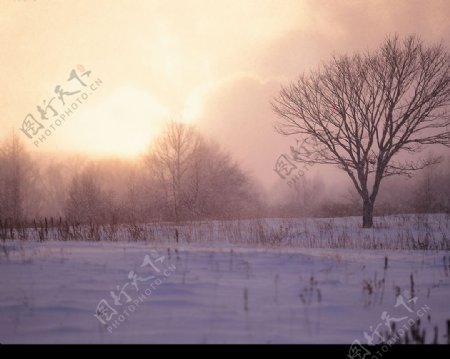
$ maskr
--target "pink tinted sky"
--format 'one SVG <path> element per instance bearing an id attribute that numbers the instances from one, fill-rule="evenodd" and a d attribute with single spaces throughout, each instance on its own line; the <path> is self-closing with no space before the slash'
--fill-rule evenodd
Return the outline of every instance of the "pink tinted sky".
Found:
<path id="1" fill-rule="evenodd" d="M 207 135 L 215 139 L 228 150 L 268 188 L 279 179 L 273 169 L 275 160 L 296 140 L 277 135 L 272 128 L 275 117 L 270 107 L 270 101 L 283 84 L 323 62 L 332 54 L 370 49 L 376 46 L 389 34 L 419 34 L 426 42 L 443 41 L 450 44 L 450 1 L 381 1 L 262 0 L 218 1 L 150 1 L 78 0 L 54 1 L 48 0 L 22 1 L 0 0 L 0 69 L 3 82 L 0 104 L 0 137 L 5 137 L 14 129 L 18 129 L 27 113 L 36 113 L 36 106 L 53 96 L 54 87 L 65 82 L 71 69 L 80 64 L 91 70 L 92 79 L 101 78 L 103 84 L 79 108 L 73 115 L 37 148 L 27 140 L 30 150 L 39 153 L 75 151 L 98 155 L 133 156 L 143 152 L 167 119 L 173 118 L 196 124 Z M 330 173 L 323 169 L 322 175 Z"/>

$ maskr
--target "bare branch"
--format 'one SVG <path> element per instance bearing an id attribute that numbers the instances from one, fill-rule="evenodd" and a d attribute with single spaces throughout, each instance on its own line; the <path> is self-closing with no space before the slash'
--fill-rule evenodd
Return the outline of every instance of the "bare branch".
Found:
<path id="1" fill-rule="evenodd" d="M 424 145 L 439 145 L 450 146 L 450 117 L 449 113 L 450 97 L 450 56 L 441 44 L 427 47 L 417 37 L 411 36 L 401 41 L 397 37 L 389 38 L 376 52 L 347 56 L 333 57 L 329 63 L 307 75 L 301 75 L 298 80 L 281 89 L 279 96 L 273 100 L 272 106 L 279 119 L 275 127 L 281 135 L 300 135 L 303 142 L 291 150 L 296 160 L 304 163 L 334 165 L 346 171 L 364 201 L 373 206 L 382 179 L 387 176 L 409 174 L 427 166 L 420 160 L 394 164 L 393 159 L 401 152 L 420 152 Z"/>

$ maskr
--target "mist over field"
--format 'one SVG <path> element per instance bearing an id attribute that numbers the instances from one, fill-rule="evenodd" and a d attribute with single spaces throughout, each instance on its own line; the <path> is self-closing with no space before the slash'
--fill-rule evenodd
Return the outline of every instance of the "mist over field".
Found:
<path id="1" fill-rule="evenodd" d="M 450 200 L 450 3 L 438 0 L 298 1 L 118 1 L 5 1 L 0 1 L 0 71 L 3 79 L 0 100 L 0 343 L 169 343 L 348 344 L 351 359 L 374 355 L 374 343 L 387 348 L 399 344 L 445 344 L 449 342 Z"/>

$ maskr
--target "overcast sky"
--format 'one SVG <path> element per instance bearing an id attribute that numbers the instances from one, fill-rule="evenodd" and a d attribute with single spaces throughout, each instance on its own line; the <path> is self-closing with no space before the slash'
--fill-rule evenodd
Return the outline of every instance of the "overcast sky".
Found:
<path id="1" fill-rule="evenodd" d="M 275 117 L 270 107 L 270 101 L 284 84 L 302 72 L 315 68 L 333 53 L 360 51 L 376 47 L 389 34 L 418 34 L 427 42 L 443 41 L 448 45 L 450 41 L 450 1 L 316 1 L 259 0 L 219 1 L 158 1 L 68 0 L 62 1 L 40 0 L 0 0 L 0 69 L 2 84 L 0 103 L 0 137 L 4 137 L 14 129 L 19 129 L 26 115 L 30 113 L 39 118 L 36 106 L 55 96 L 54 90 L 57 85 L 65 87 L 71 71 L 79 65 L 92 72 L 89 77 L 82 77 L 88 84 L 98 79 L 102 81 L 66 120 L 37 147 L 21 133 L 31 151 L 42 152 L 82 151 L 93 154 L 137 155 L 145 149 L 167 119 L 171 118 L 193 123 L 228 150 L 266 186 L 273 184 L 278 178 L 273 169 L 276 160 L 295 140 L 278 136 L 272 128 Z"/>

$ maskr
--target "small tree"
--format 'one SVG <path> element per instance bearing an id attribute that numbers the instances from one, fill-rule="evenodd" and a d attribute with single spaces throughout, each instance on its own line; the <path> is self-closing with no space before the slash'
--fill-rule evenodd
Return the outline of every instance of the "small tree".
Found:
<path id="1" fill-rule="evenodd" d="M 83 172 L 74 176 L 69 187 L 65 213 L 67 218 L 74 221 L 82 223 L 97 223 L 105 219 L 105 210 L 108 206 L 108 200 L 99 184 L 93 169 L 92 167 L 88 167 L 83 170 Z"/>
<path id="2" fill-rule="evenodd" d="M 187 172 L 183 187 L 184 189 L 183 203 L 189 214 L 192 219 L 211 218 L 235 218 L 241 216 L 256 203 L 256 197 L 251 185 L 250 178 L 232 158 L 230 154 L 220 149 L 216 142 L 203 141 L 192 156 L 190 168 Z"/>
<path id="3" fill-rule="evenodd" d="M 12 133 L 12 135 L 6 139 L 0 147 L 0 217 L 8 218 L 16 223 L 22 220 L 27 213 L 27 194 L 33 190 L 33 176 L 35 169 L 31 160 L 22 142 L 16 133 Z"/>
<path id="4" fill-rule="evenodd" d="M 242 215 L 256 204 L 256 196 L 251 186 L 249 177 L 243 172 L 238 164 L 234 162 L 229 154 L 221 150 L 216 143 L 208 141 L 192 126 L 180 123 L 171 122 L 150 148 L 145 160 L 149 175 L 149 182 L 152 186 L 149 192 L 152 201 L 157 205 L 162 198 L 169 213 L 165 216 L 176 221 L 209 218 L 228 218 Z"/>
<path id="5" fill-rule="evenodd" d="M 173 217 L 177 223 L 181 219 L 182 212 L 183 183 L 192 161 L 193 156 L 202 141 L 201 136 L 191 127 L 182 123 L 172 121 L 168 125 L 162 135 L 158 137 L 153 145 L 147 158 L 147 166 L 156 178 L 159 184 L 164 191 L 167 202 L 171 208 Z"/>
<path id="6" fill-rule="evenodd" d="M 442 45 L 427 47 L 416 37 L 412 36 L 401 41 L 396 37 L 387 39 L 378 51 L 350 56 L 333 57 L 331 61 L 308 75 L 301 75 L 297 81 L 282 89 L 279 95 L 273 102 L 273 108 L 280 118 L 275 129 L 282 135 L 302 135 L 304 142 L 292 151 L 297 161 L 312 164 L 328 164 L 337 166 L 348 174 L 363 202 L 363 227 L 368 228 L 373 226 L 373 208 L 383 178 L 395 175 L 409 175 L 413 172 L 438 162 L 439 158 L 425 160 L 398 158 L 402 152 L 416 153 L 422 150 L 424 145 L 437 144 L 450 146 L 449 115 L 448 108 L 450 96 L 449 55 Z"/>

